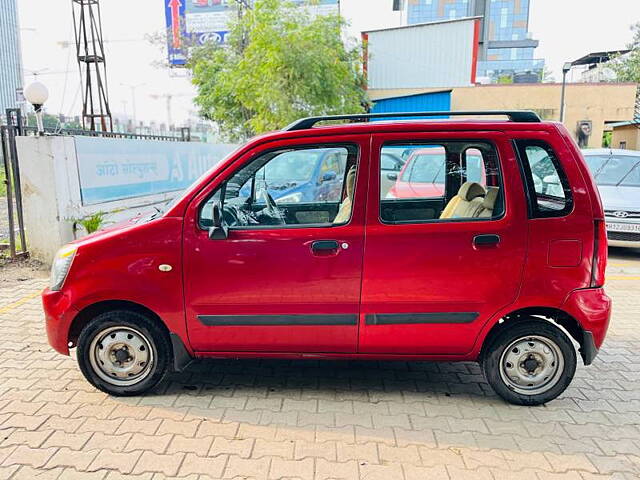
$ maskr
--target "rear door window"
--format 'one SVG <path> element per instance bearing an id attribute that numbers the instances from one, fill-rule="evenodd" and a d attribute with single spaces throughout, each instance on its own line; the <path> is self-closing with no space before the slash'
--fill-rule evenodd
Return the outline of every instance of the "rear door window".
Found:
<path id="1" fill-rule="evenodd" d="M 501 178 L 497 153 L 493 145 L 487 142 L 468 142 L 455 140 L 435 143 L 417 143 L 406 145 L 394 143 L 384 144 L 381 150 L 380 167 L 381 180 L 380 197 L 380 219 L 386 223 L 408 223 L 494 220 L 500 218 L 504 212 L 504 201 Z M 398 173 L 385 171 L 383 159 L 385 154 L 398 151 L 407 152 L 406 161 Z"/>
<path id="2" fill-rule="evenodd" d="M 571 191 L 567 178 L 553 149 L 546 142 L 536 141 L 517 141 L 518 149 L 529 193 L 531 216 L 533 218 L 564 216 L 570 212 L 573 206 Z"/>

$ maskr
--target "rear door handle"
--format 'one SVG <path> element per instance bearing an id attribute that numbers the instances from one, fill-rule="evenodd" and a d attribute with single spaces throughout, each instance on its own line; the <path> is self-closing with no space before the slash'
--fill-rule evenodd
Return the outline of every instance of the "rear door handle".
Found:
<path id="1" fill-rule="evenodd" d="M 474 236 L 473 242 L 474 246 L 487 246 L 498 245 L 500 242 L 500 236 L 495 234 L 485 234 L 481 235 Z"/>
<path id="2" fill-rule="evenodd" d="M 338 242 L 334 240 L 319 240 L 313 242 L 311 246 L 313 252 L 316 253 L 334 251 L 338 250 Z"/>

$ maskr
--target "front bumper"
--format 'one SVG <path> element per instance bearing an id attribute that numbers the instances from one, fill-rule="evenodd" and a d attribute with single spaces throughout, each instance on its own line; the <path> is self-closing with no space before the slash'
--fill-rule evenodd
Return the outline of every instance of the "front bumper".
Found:
<path id="1" fill-rule="evenodd" d="M 588 288 L 576 290 L 570 293 L 564 303 L 562 309 L 578 321 L 583 330 L 583 337 L 580 352 L 585 365 L 589 365 L 596 356 L 604 341 L 610 321 L 612 304 L 611 300 L 605 293 L 603 288 Z"/>
<path id="2" fill-rule="evenodd" d="M 618 218 L 609 216 L 605 216 L 605 221 L 607 228 L 608 245 L 616 247 L 625 247 L 640 248 L 640 219 L 634 218 Z"/>
<path id="3" fill-rule="evenodd" d="M 52 291 L 47 287 L 42 293 L 42 300 L 45 316 L 46 330 L 49 343 L 56 351 L 65 355 L 69 355 L 69 347 L 68 343 L 69 335 L 69 330 L 74 317 L 78 313 L 76 309 L 72 307 L 69 296 L 62 291 Z"/>
<path id="4" fill-rule="evenodd" d="M 617 240 L 616 240 L 609 238 L 608 241 L 608 245 L 611 247 L 615 247 L 636 248 L 640 248 L 640 241 Z"/>

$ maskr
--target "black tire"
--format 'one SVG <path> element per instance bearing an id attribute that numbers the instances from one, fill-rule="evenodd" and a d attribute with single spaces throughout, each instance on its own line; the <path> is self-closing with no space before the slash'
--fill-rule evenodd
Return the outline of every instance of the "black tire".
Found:
<path id="1" fill-rule="evenodd" d="M 532 319 L 506 325 L 495 335 L 488 340 L 481 362 L 484 375 L 487 381 L 498 395 L 511 404 L 530 406 L 542 405 L 558 397 L 570 384 L 574 376 L 577 363 L 576 350 L 569 337 L 560 328 L 549 322 L 537 319 Z"/>
<path id="2" fill-rule="evenodd" d="M 99 390 L 115 396 L 133 396 L 145 393 L 163 381 L 170 368 L 172 356 L 172 348 L 167 334 L 158 325 L 143 314 L 132 311 L 121 310 L 102 313 L 94 318 L 82 329 L 77 344 L 77 358 L 80 369 L 87 380 Z M 122 349 L 122 355 L 129 355 L 128 359 L 121 359 L 125 368 L 121 368 L 122 372 L 108 371 L 110 366 L 114 371 L 120 368 L 117 356 Z M 116 363 L 105 363 L 107 358 L 116 358 Z M 111 347 L 105 350 L 102 345 L 111 341 Z M 124 343 L 117 343 L 120 338 L 124 339 Z M 140 373 L 133 375 L 133 373 L 139 369 Z"/>

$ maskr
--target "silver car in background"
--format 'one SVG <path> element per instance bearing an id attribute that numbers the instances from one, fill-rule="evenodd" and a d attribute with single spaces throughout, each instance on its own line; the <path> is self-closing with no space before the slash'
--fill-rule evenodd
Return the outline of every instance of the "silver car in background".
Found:
<path id="1" fill-rule="evenodd" d="M 640 247 L 640 151 L 609 149 L 589 149 L 582 152 L 597 184 L 604 207 L 608 240 L 610 246 Z"/>

